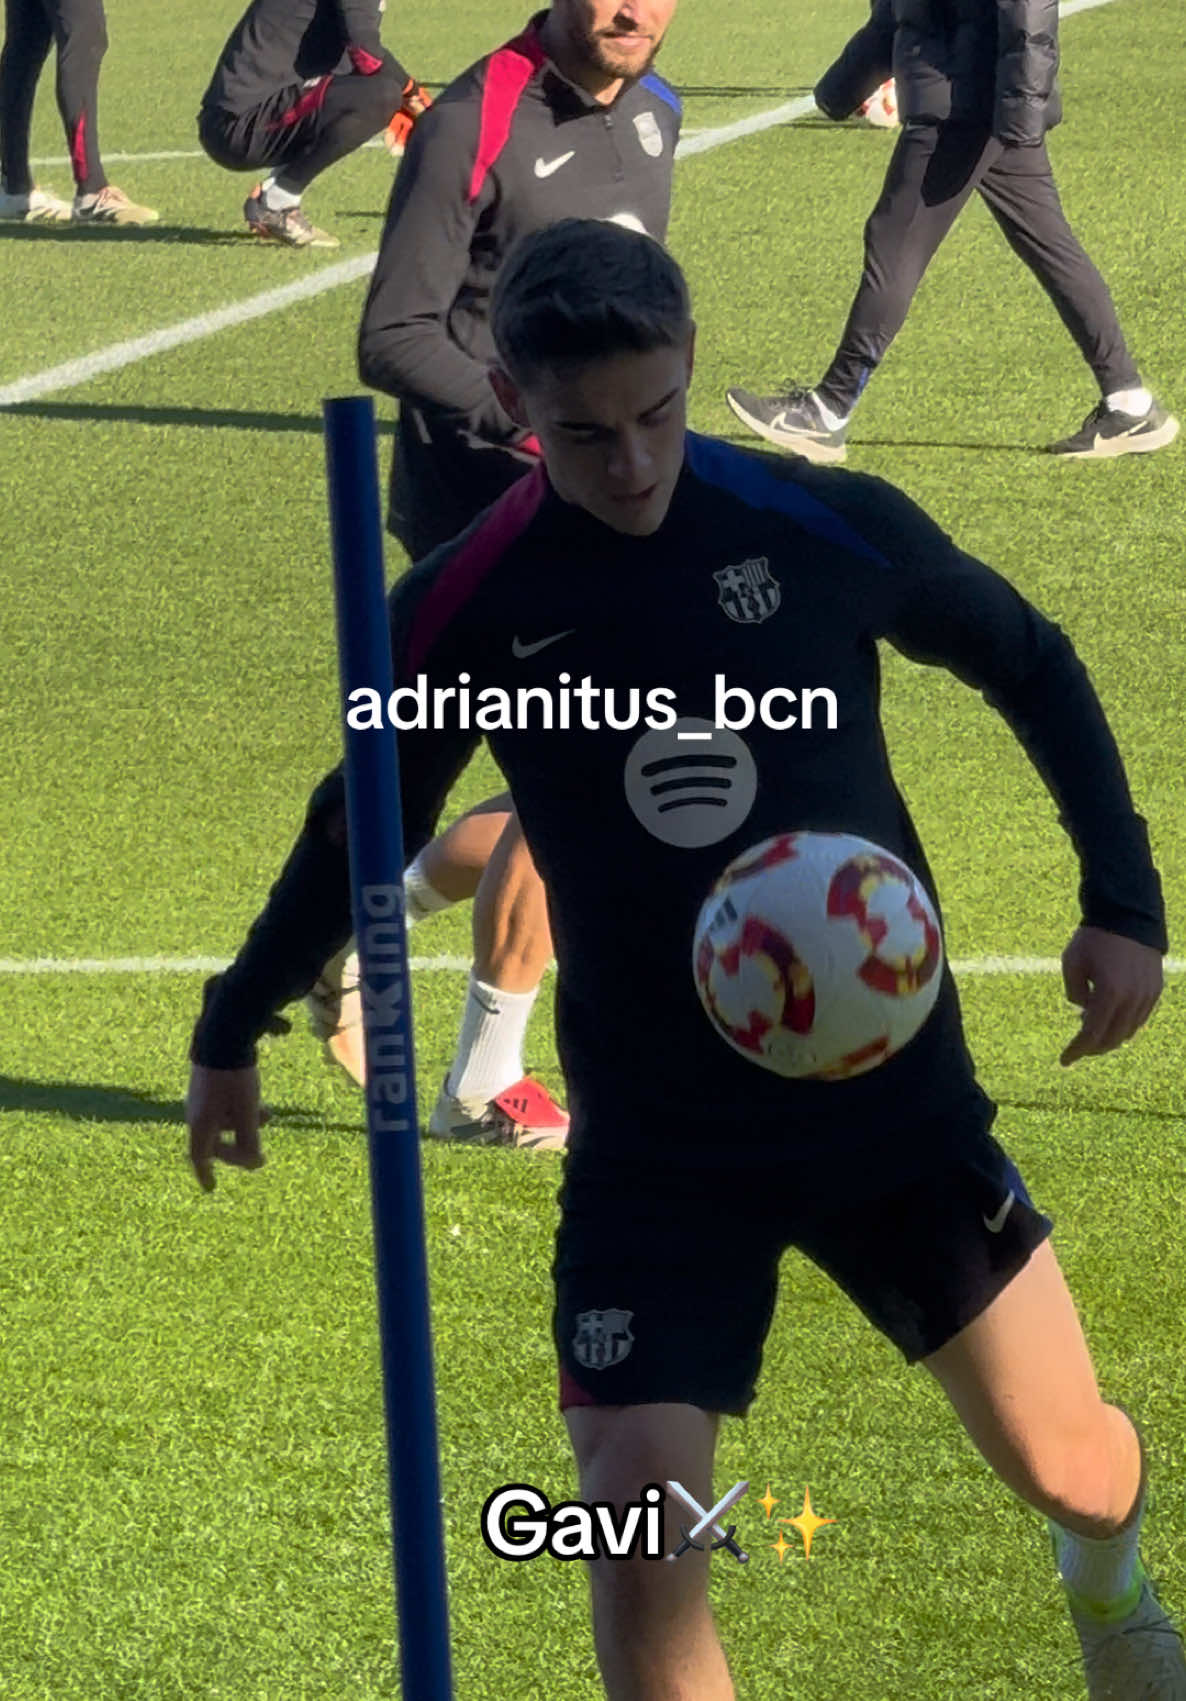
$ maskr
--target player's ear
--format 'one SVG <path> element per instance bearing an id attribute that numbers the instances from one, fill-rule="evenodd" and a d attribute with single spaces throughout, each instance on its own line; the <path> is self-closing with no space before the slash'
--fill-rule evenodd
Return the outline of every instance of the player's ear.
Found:
<path id="1" fill-rule="evenodd" d="M 508 371 L 500 365 L 493 363 L 488 368 L 491 383 L 498 401 L 505 411 L 521 426 L 526 428 L 529 424 L 520 390 Z"/>
<path id="2" fill-rule="evenodd" d="M 695 321 L 689 325 L 686 356 L 686 367 L 688 383 L 690 387 L 694 370 L 695 360 L 696 330 Z"/>

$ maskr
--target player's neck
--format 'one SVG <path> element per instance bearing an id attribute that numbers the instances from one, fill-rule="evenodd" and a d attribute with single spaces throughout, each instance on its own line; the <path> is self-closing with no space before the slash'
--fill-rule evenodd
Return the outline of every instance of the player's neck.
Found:
<path id="1" fill-rule="evenodd" d="M 539 39 L 545 51 L 563 77 L 589 95 L 599 104 L 608 105 L 615 100 L 625 84 L 625 78 L 613 77 L 592 64 L 575 49 L 558 24 L 554 12 L 550 12 L 538 28 Z"/>

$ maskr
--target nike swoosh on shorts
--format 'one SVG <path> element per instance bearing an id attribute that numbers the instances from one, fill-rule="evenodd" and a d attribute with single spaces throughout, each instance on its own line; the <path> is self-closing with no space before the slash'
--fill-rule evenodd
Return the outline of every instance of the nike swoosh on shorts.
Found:
<path id="1" fill-rule="evenodd" d="M 1008 1215 L 1015 1201 L 1015 1193 L 1010 1189 L 1006 1199 L 996 1214 L 991 1219 L 984 1215 L 983 1220 L 987 1229 L 992 1233 L 1000 1233 L 1003 1228 Z"/>

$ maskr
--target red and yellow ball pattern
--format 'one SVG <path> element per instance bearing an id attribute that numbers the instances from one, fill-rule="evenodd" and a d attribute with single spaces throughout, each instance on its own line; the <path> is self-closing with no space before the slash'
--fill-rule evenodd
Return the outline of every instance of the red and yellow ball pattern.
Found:
<path id="1" fill-rule="evenodd" d="M 876 1067 L 913 1038 L 936 1003 L 944 951 L 932 900 L 908 867 L 888 851 L 854 835 L 800 832 L 778 835 L 735 859 L 716 882 L 697 919 L 693 959 L 696 988 L 712 1024 L 732 1047 L 761 1066 L 792 1078 L 841 1080 Z"/>

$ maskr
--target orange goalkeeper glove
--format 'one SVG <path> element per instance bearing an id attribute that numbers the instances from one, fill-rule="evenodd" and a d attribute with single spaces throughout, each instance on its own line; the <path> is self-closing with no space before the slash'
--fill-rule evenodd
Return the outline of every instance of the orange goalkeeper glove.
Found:
<path id="1" fill-rule="evenodd" d="M 388 152 L 395 158 L 402 156 L 407 140 L 416 121 L 432 103 L 431 97 L 425 88 L 410 78 L 402 94 L 401 105 L 386 128 L 383 139 Z"/>

